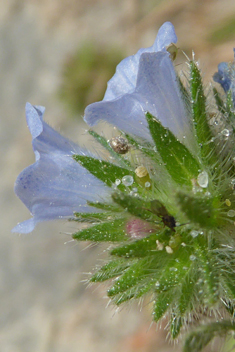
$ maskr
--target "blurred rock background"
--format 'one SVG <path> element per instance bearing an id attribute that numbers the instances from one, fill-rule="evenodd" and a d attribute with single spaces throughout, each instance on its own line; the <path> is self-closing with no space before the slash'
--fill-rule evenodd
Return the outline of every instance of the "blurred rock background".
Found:
<path id="1" fill-rule="evenodd" d="M 23 236 L 13 234 L 9 231 L 18 222 L 28 218 L 29 213 L 13 193 L 13 185 L 18 173 L 25 167 L 34 162 L 34 157 L 31 147 L 31 138 L 25 123 L 24 108 L 26 101 L 46 107 L 45 119 L 56 129 L 76 142 L 85 143 L 84 131 L 86 127 L 81 118 L 82 113 L 71 113 L 59 87 L 64 87 L 67 70 L 72 60 L 85 43 L 96 43 L 103 53 L 103 57 L 100 61 L 105 60 L 105 51 L 101 48 L 117 48 L 119 56 L 133 54 L 140 48 L 152 45 L 159 27 L 165 21 L 171 21 L 175 26 L 178 37 L 178 45 L 190 56 L 193 49 L 200 61 L 206 82 L 209 82 L 219 62 L 232 60 L 235 37 L 235 0 L 55 0 L 9 0 L 0 2 L 0 142 L 1 148 L 0 159 L 1 167 L 0 178 L 1 234 L 0 259 L 0 352 L 112 352 L 123 351 L 127 352 L 178 351 L 179 347 L 165 343 L 166 332 L 162 329 L 156 333 L 156 326 L 151 324 L 150 307 L 148 303 L 138 307 L 138 302 L 122 309 L 118 313 L 113 306 L 106 307 L 109 301 L 105 296 L 105 286 L 97 286 L 88 287 L 83 281 L 89 277 L 89 273 L 104 256 L 101 248 L 71 242 L 69 234 L 76 231 L 76 224 L 63 222 L 42 224 L 32 234 Z M 90 95 L 90 99 L 94 98 L 101 88 L 100 82 Z M 98 69 L 96 82 L 102 79 Z M 102 72 L 104 67 L 97 64 Z M 183 63 L 183 55 L 178 60 Z"/>

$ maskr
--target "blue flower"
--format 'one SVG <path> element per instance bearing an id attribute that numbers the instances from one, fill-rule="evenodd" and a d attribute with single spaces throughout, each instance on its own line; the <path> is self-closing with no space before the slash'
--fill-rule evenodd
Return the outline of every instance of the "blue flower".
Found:
<path id="1" fill-rule="evenodd" d="M 230 90 L 232 93 L 233 100 L 235 103 L 235 64 L 234 62 L 232 63 L 221 62 L 218 66 L 218 72 L 215 73 L 213 77 L 214 81 L 220 84 L 226 93 Z M 235 48 L 234 50 L 234 56 L 235 54 Z"/>
<path id="2" fill-rule="evenodd" d="M 133 134 L 151 141 L 151 138 L 146 120 L 145 113 L 149 112 L 162 122 L 164 126 L 170 128 L 173 133 L 181 140 L 190 131 L 189 121 L 178 85 L 177 79 L 170 55 L 166 49 L 172 43 L 176 43 L 177 39 L 173 25 L 169 22 L 165 22 L 159 30 L 157 37 L 153 46 L 149 48 L 139 50 L 136 54 L 125 59 L 118 65 L 115 74 L 108 83 L 108 87 L 103 101 L 94 103 L 88 106 L 85 110 L 84 120 L 91 126 L 95 125 L 99 120 L 104 120 L 116 126 L 121 130 Z"/>
<path id="3" fill-rule="evenodd" d="M 11 231 L 21 233 L 28 233 L 32 231 L 37 223 L 41 221 L 72 217 L 74 212 L 96 212 L 97 210 L 87 205 L 87 201 L 96 201 L 104 198 L 109 199 L 109 189 L 72 158 L 73 154 L 87 155 L 87 152 L 71 141 L 63 137 L 43 121 L 44 108 L 39 106 L 33 106 L 27 102 L 26 107 L 26 113 L 27 123 L 32 136 L 32 144 L 36 159 L 35 163 L 21 172 L 16 181 L 15 188 L 15 192 L 17 195 L 30 211 L 34 217 L 19 224 Z"/>
<path id="4" fill-rule="evenodd" d="M 162 122 L 164 126 L 169 128 L 181 140 L 191 131 L 187 112 L 183 102 L 173 64 L 167 49 L 171 43 L 176 43 L 177 39 L 173 25 L 167 21 L 160 29 L 153 46 L 146 49 L 140 49 L 136 54 L 125 59 L 118 65 L 116 73 L 110 81 L 103 101 L 92 104 L 86 108 L 84 120 L 91 126 L 100 120 L 104 120 L 116 126 L 121 130 L 138 136 L 152 142 L 146 119 L 145 113 L 149 112 Z M 31 232 L 38 222 L 52 219 L 72 217 L 74 212 L 94 212 L 98 210 L 87 205 L 87 201 L 95 201 L 103 199 L 110 200 L 110 189 L 97 179 L 78 163 L 73 160 L 72 155 L 76 154 L 87 155 L 88 153 L 77 145 L 60 135 L 43 121 L 44 108 L 27 104 L 26 109 L 27 123 L 33 138 L 32 143 L 36 158 L 36 162 L 24 170 L 17 179 L 15 189 L 17 195 L 32 213 L 33 218 L 17 225 L 12 231 L 23 233 Z"/>

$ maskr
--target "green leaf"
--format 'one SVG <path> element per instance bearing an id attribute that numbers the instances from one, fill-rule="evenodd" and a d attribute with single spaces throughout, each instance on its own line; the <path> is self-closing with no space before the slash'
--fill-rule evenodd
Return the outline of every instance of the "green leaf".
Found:
<path id="1" fill-rule="evenodd" d="M 82 230 L 72 235 L 73 238 L 81 241 L 85 241 L 102 242 L 111 241 L 116 242 L 126 240 L 127 238 L 125 231 L 125 226 L 126 220 L 125 218 L 123 219 L 117 219 L 112 221 L 99 224 L 92 226 Z"/>
<path id="2" fill-rule="evenodd" d="M 153 116 L 149 113 L 146 113 L 146 117 L 149 125 L 149 129 L 157 149 L 168 172 L 171 176 L 174 181 L 181 185 L 184 184 L 192 187 L 191 179 L 197 178 L 200 167 L 198 162 L 192 155 L 186 147 L 179 141 L 177 139 L 169 129 L 162 126 L 160 122 Z"/>
<path id="3" fill-rule="evenodd" d="M 92 130 L 89 130 L 88 133 L 94 137 L 96 141 L 104 147 L 110 154 L 121 166 L 126 167 L 130 167 L 130 162 L 122 157 L 122 156 L 116 153 L 105 138 L 99 135 L 99 134 Z"/>
<path id="4" fill-rule="evenodd" d="M 206 228 L 213 228 L 218 226 L 219 222 L 219 215 L 218 210 L 219 206 L 219 202 L 217 198 L 211 198 L 207 196 L 199 195 L 197 196 L 186 194 L 182 192 L 178 192 L 176 196 L 178 202 L 181 209 L 191 222 L 192 222 Z"/>
<path id="5" fill-rule="evenodd" d="M 112 261 L 109 263 L 100 268 L 100 270 L 95 273 L 92 277 L 90 281 L 93 282 L 102 282 L 110 279 L 117 276 L 119 276 L 131 265 L 125 259 L 125 261 L 118 259 L 120 260 L 114 261 Z"/>
<path id="6" fill-rule="evenodd" d="M 107 184 L 107 186 L 112 187 L 117 179 L 122 180 L 123 177 L 129 175 L 127 176 L 132 176 L 134 181 L 135 173 L 134 172 L 129 170 L 125 168 L 122 168 L 111 163 L 105 161 L 90 157 L 78 155 L 74 155 L 73 158 L 78 162 L 92 174 L 97 178 Z M 126 189 L 126 188 L 122 183 L 117 187 L 122 190 Z M 132 186 L 134 187 L 138 187 L 137 183 L 133 182 Z"/>
<path id="7" fill-rule="evenodd" d="M 125 209 L 131 214 L 142 219 L 150 221 L 159 221 L 159 217 L 157 217 L 149 211 L 150 207 L 150 202 L 147 202 L 142 199 L 137 197 L 133 197 L 124 193 L 119 192 L 115 192 L 112 196 L 113 201 Z"/>
<path id="8" fill-rule="evenodd" d="M 209 324 L 208 324 L 201 326 L 194 331 L 190 333 L 186 339 L 183 350 L 183 352 L 200 352 L 214 337 L 224 335 L 229 331 L 234 331 L 235 329 L 235 324 L 229 321 L 225 321 L 221 322 L 216 322 Z"/>
<path id="9" fill-rule="evenodd" d="M 208 161 L 208 157 L 210 156 L 212 157 L 211 151 L 215 149 L 213 144 L 212 133 L 209 124 L 207 115 L 206 102 L 206 98 L 204 92 L 201 76 L 200 72 L 195 62 L 191 60 L 190 65 L 190 83 L 192 106 L 193 120 L 195 131 L 196 131 L 197 141 L 200 147 L 201 156 L 203 157 L 204 161 Z M 211 162 L 215 162 L 214 158 Z"/>

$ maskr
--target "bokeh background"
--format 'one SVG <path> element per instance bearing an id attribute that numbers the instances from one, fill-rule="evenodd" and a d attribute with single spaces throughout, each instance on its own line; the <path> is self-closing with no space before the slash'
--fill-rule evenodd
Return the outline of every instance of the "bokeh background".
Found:
<path id="1" fill-rule="evenodd" d="M 134 53 L 141 47 L 151 46 L 160 25 L 167 20 L 174 24 L 178 37 L 178 44 L 190 57 L 193 49 L 200 63 L 205 80 L 208 84 L 220 61 L 232 61 L 235 42 L 235 0 L 42 0 L 1 0 L 0 5 L 0 105 L 0 201 L 1 227 L 0 262 L 0 352 L 112 352 L 123 351 L 127 352 L 178 351 L 181 347 L 167 344 L 165 338 L 167 333 L 162 322 L 162 329 L 156 332 L 156 326 L 151 324 L 150 305 L 146 303 L 129 305 L 118 311 L 108 303 L 104 285 L 87 286 L 85 282 L 91 271 L 105 256 L 104 248 L 71 242 L 70 234 L 76 231 L 76 224 L 63 222 L 41 224 L 32 234 L 22 236 L 10 233 L 17 222 L 28 218 L 30 214 L 13 193 L 13 185 L 18 173 L 35 160 L 31 147 L 31 138 L 25 123 L 24 108 L 26 101 L 46 107 L 45 119 L 56 129 L 80 144 L 86 144 L 85 125 L 82 121 L 83 105 L 101 98 L 107 81 L 114 72 L 114 66 L 123 57 Z M 182 55 L 178 60 L 179 66 L 183 60 Z"/>

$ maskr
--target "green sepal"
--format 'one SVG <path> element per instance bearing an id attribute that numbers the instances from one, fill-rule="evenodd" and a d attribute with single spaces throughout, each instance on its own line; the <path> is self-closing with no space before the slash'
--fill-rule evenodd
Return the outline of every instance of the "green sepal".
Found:
<path id="1" fill-rule="evenodd" d="M 226 292 L 226 296 L 230 299 L 235 302 L 235 276 L 234 278 L 235 269 L 233 261 L 229 260 L 227 259 L 229 258 L 222 256 L 224 257 L 219 257 L 218 260 L 221 260 L 224 264 L 223 268 L 221 268 L 220 273 L 221 279 L 225 288 Z"/>
<path id="2" fill-rule="evenodd" d="M 203 325 L 198 328 L 189 334 L 186 340 L 183 348 L 183 352 L 200 352 L 214 337 L 224 335 L 229 331 L 235 331 L 235 324 L 229 321 L 225 321 L 221 322 L 215 322 L 208 324 Z"/>
<path id="3" fill-rule="evenodd" d="M 111 146 L 110 145 L 108 141 L 103 137 L 99 135 L 99 134 L 92 130 L 89 130 L 88 133 L 95 138 L 95 140 L 105 148 L 109 153 L 121 166 L 126 167 L 130 167 L 130 162 L 122 157 L 122 156 L 115 152 Z"/>
<path id="4" fill-rule="evenodd" d="M 195 244 L 195 255 L 198 267 L 202 269 L 200 274 L 201 278 L 201 281 L 203 285 L 203 295 L 205 303 L 207 306 L 215 304 L 219 299 L 221 292 L 221 276 L 217 273 L 220 273 L 221 267 L 217 260 L 216 256 L 215 256 L 213 251 L 218 249 L 219 245 L 215 243 L 215 241 L 210 240 L 210 246 L 208 246 L 207 237 L 204 235 L 196 237 L 194 240 Z"/>
<path id="5" fill-rule="evenodd" d="M 99 224 L 83 229 L 76 233 L 72 235 L 73 238 L 77 240 L 83 241 L 104 242 L 110 241 L 113 242 L 117 242 L 127 240 L 127 237 L 125 231 L 125 227 L 126 219 L 121 218 L 123 219 L 117 219 L 112 221 Z"/>
<path id="6" fill-rule="evenodd" d="M 92 223 L 99 222 L 107 221 L 111 219 L 113 219 L 113 213 L 111 212 L 103 212 L 101 213 L 74 213 L 75 218 L 73 218 L 73 221 L 84 222 Z M 115 219 L 117 216 L 117 214 L 115 214 Z"/>
<path id="7" fill-rule="evenodd" d="M 137 141 L 134 137 L 133 137 L 127 134 L 125 134 L 125 136 L 128 141 L 134 148 L 135 149 L 140 151 L 148 157 L 149 157 L 156 162 L 159 163 L 160 160 L 158 152 L 153 150 L 153 146 L 145 141 L 142 141 L 139 137 Z"/>
<path id="8" fill-rule="evenodd" d="M 235 302 L 233 302 L 229 300 L 221 299 L 221 300 L 224 305 L 226 309 L 233 318 L 234 320 L 235 316 Z"/>
<path id="9" fill-rule="evenodd" d="M 212 198 L 207 196 L 201 195 L 196 196 L 184 193 L 185 192 L 177 192 L 176 198 L 178 201 L 180 208 L 191 222 L 205 228 L 213 228 L 219 225 L 219 215 L 218 210 L 219 206 L 219 202 L 217 198 Z"/>
<path id="10" fill-rule="evenodd" d="M 175 297 L 174 295 L 174 291 L 172 290 L 170 290 L 166 292 L 165 291 L 158 293 L 155 299 L 153 313 L 153 318 L 155 322 L 158 322 L 160 320 L 170 307 Z"/>
<path id="11" fill-rule="evenodd" d="M 162 264 L 161 275 L 158 280 L 159 284 L 159 290 L 163 290 L 165 291 L 172 290 L 176 289 L 175 298 L 178 296 L 179 286 L 184 279 L 188 271 L 183 268 L 190 268 L 192 261 L 190 260 L 190 256 L 192 252 L 191 246 L 183 247 L 180 246 L 179 248 L 175 249 L 172 254 L 165 254 L 165 258 L 161 262 Z"/>
<path id="12" fill-rule="evenodd" d="M 92 282 L 103 282 L 110 279 L 121 275 L 130 265 L 125 259 L 125 261 L 118 259 L 120 260 L 115 261 L 111 261 L 111 262 L 103 266 L 94 274 L 90 280 Z"/>
<path id="13" fill-rule="evenodd" d="M 97 178 L 104 182 L 107 186 L 112 187 L 117 179 L 122 180 L 123 177 L 129 175 L 133 177 L 134 180 L 135 174 L 134 172 L 129 170 L 130 169 L 123 168 L 108 162 L 94 158 L 85 156 L 78 155 L 74 155 L 73 158 L 78 162 L 92 174 Z M 122 183 L 117 187 L 121 190 L 125 190 L 126 188 Z M 134 181 L 132 185 L 134 187 L 138 187 L 138 185 Z"/>
<path id="14" fill-rule="evenodd" d="M 177 338 L 180 332 L 180 330 L 182 326 L 182 319 L 181 317 L 176 315 L 173 312 L 171 316 L 170 329 L 171 336 L 173 339 Z"/>
<path id="15" fill-rule="evenodd" d="M 218 110 L 223 114 L 224 114 L 226 110 L 224 102 L 219 93 L 217 89 L 214 86 L 213 90 L 214 96 Z"/>
<path id="16" fill-rule="evenodd" d="M 111 211 L 109 212 L 118 212 L 123 211 L 123 209 L 115 204 L 103 203 L 99 202 L 95 202 L 87 201 L 87 205 L 103 210 L 107 211 L 107 212 Z"/>
<path id="17" fill-rule="evenodd" d="M 131 196 L 124 193 L 118 192 L 112 193 L 112 197 L 113 201 L 129 212 L 131 214 L 142 219 L 150 221 L 159 221 L 159 217 L 157 217 L 153 214 L 147 209 L 151 209 L 150 206 L 150 202 L 146 202 L 146 201 L 140 198 Z"/>
<path id="18" fill-rule="evenodd" d="M 182 316 L 186 313 L 191 311 L 193 308 L 193 306 L 195 298 L 195 294 L 196 294 L 198 290 L 196 286 L 199 278 L 198 268 L 192 264 L 191 263 L 191 267 L 186 271 L 186 274 L 181 283 L 180 291 L 180 295 L 178 301 L 178 309 L 180 313 L 181 317 Z"/>
<path id="19" fill-rule="evenodd" d="M 206 98 L 204 92 L 200 71 L 197 66 L 197 65 L 194 61 L 190 61 L 190 85 L 192 105 L 193 122 L 196 133 L 197 141 L 200 148 L 200 152 L 202 157 L 205 162 L 208 162 L 208 156 L 212 157 L 211 151 L 215 149 L 212 138 L 213 136 L 209 124 L 206 107 Z M 217 160 L 211 160 L 212 163 Z"/>
<path id="20" fill-rule="evenodd" d="M 149 113 L 146 113 L 146 117 L 151 135 L 155 143 L 157 149 L 168 172 L 174 181 L 181 185 L 185 185 L 192 186 L 191 179 L 197 178 L 200 167 L 198 162 L 189 151 L 186 146 L 181 143 L 168 128 L 163 127 L 161 123 L 153 116 Z"/>
<path id="21" fill-rule="evenodd" d="M 120 304 L 119 300 L 122 294 L 127 291 L 128 296 L 130 292 L 133 297 L 140 297 L 140 291 L 142 294 L 146 293 L 146 288 L 147 286 L 149 291 L 155 284 L 156 280 L 156 275 L 158 276 L 161 270 L 161 261 L 160 257 L 163 257 L 161 252 L 159 256 L 159 262 L 156 257 L 146 258 L 142 258 L 133 264 L 116 280 L 114 285 L 108 291 L 108 297 L 115 297 L 115 302 L 119 301 L 119 305 Z"/>
<path id="22" fill-rule="evenodd" d="M 158 240 L 162 243 L 166 242 L 170 237 L 172 233 L 170 230 L 166 229 L 159 235 L 157 234 L 152 234 L 142 239 L 135 241 L 132 243 L 119 247 L 116 248 L 111 251 L 111 255 L 114 255 L 119 257 L 134 258 L 140 258 L 148 256 L 156 256 L 156 260 L 159 260 L 159 254 L 156 254 L 156 240 Z"/>
<path id="23" fill-rule="evenodd" d="M 235 112 L 233 99 L 231 90 L 230 89 L 227 93 L 226 98 L 226 109 L 229 120 L 233 127 L 233 131 L 235 128 Z"/>

